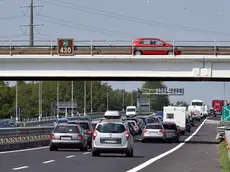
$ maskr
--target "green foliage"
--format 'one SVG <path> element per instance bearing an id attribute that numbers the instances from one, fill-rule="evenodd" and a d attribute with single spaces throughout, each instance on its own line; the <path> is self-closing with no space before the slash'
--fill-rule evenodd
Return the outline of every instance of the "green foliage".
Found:
<path id="1" fill-rule="evenodd" d="M 158 111 L 162 111 L 164 106 L 170 105 L 169 104 L 169 99 L 167 95 L 149 95 L 148 97 L 150 98 L 151 102 L 151 109 L 157 110 Z M 164 82 L 148 81 L 143 84 L 142 89 L 144 88 L 147 89 L 166 88 L 166 86 L 162 83 Z"/>
<path id="2" fill-rule="evenodd" d="M 92 108 L 93 112 L 102 112 L 107 110 L 107 90 L 109 94 L 108 99 L 109 110 L 118 110 L 120 111 L 127 106 L 132 105 L 136 105 L 137 92 L 129 93 L 131 92 L 124 92 L 125 101 L 124 108 L 123 105 L 123 90 L 114 90 L 108 85 L 99 81 L 92 81 L 92 82 L 86 82 L 86 111 L 89 112 L 91 111 L 91 83 L 92 83 Z M 39 101 L 39 82 L 28 82 L 18 81 L 18 106 L 21 110 L 21 117 L 38 117 Z M 9 83 L 1 81 L 0 84 L 0 118 L 10 118 L 10 116 L 15 116 L 16 94 L 16 86 L 9 86 Z M 51 104 L 56 104 L 57 98 L 57 82 L 51 81 L 42 81 L 42 103 L 43 115 L 48 116 L 53 115 Z M 74 102 L 78 102 L 78 108 L 79 112 L 83 112 L 84 108 L 84 81 L 74 81 Z M 59 81 L 59 102 L 71 102 L 71 81 Z M 165 105 L 169 103 L 168 96 L 152 96 L 152 109 L 159 110 Z M 151 88 L 163 87 L 164 85 L 160 82 L 145 82 L 144 87 L 148 86 Z"/>

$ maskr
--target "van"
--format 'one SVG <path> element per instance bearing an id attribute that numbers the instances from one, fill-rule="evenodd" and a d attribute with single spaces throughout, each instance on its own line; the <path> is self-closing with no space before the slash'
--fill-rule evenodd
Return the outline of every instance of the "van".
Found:
<path id="1" fill-rule="evenodd" d="M 126 116 L 130 116 L 128 117 L 132 116 L 130 117 L 135 116 L 137 115 L 137 110 L 136 106 L 127 106 L 126 111 Z"/>
<path id="2" fill-rule="evenodd" d="M 169 106 L 165 107 L 164 106 L 164 110 L 163 113 L 164 111 L 163 121 L 166 122 L 173 122 L 178 126 L 181 133 L 182 134 L 184 135 L 186 130 L 186 107 Z"/>
<path id="3" fill-rule="evenodd" d="M 104 115 L 104 118 L 107 119 L 120 119 L 121 117 L 118 111 L 106 111 Z"/>

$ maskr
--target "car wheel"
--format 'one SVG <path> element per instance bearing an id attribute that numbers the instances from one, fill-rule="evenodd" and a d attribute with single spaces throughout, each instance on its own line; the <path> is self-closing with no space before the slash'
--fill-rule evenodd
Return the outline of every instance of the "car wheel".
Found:
<path id="1" fill-rule="evenodd" d="M 92 149 L 92 144 L 90 144 L 88 145 L 89 149 Z"/>
<path id="2" fill-rule="evenodd" d="M 100 156 L 100 153 L 95 151 L 92 151 L 92 156 L 95 157 Z"/>
<path id="3" fill-rule="evenodd" d="M 142 139 L 142 143 L 146 143 L 146 140 L 144 139 Z"/>
<path id="4" fill-rule="evenodd" d="M 138 50 L 134 52 L 134 55 L 142 55 L 142 52 Z"/>
<path id="5" fill-rule="evenodd" d="M 179 138 L 177 138 L 176 141 L 178 144 L 180 142 Z"/>
<path id="6" fill-rule="evenodd" d="M 168 51 L 167 55 L 174 55 L 173 51 Z"/>
<path id="7" fill-rule="evenodd" d="M 126 153 L 126 157 L 133 157 L 133 150 L 132 149 L 130 150 Z"/>
<path id="8" fill-rule="evenodd" d="M 55 146 L 50 146 L 50 151 L 57 151 L 59 149 L 55 147 L 53 147 Z"/>

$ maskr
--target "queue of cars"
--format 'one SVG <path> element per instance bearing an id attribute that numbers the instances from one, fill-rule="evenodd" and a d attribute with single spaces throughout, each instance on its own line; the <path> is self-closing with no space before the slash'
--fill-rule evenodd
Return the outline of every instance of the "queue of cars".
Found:
<path id="1" fill-rule="evenodd" d="M 180 137 L 180 133 L 175 123 L 169 122 L 162 122 L 163 119 L 157 116 L 149 115 L 151 116 L 140 116 L 142 117 L 134 116 L 130 116 L 122 118 L 118 111 L 107 111 L 104 115 L 104 117 L 97 121 L 93 121 L 88 117 L 83 116 L 78 118 L 74 120 L 69 121 L 65 119 L 58 119 L 55 124 L 55 128 L 50 136 L 50 151 L 56 151 L 60 148 L 76 148 L 81 150 L 79 151 L 87 151 L 88 149 L 92 149 L 92 156 L 100 156 L 101 153 L 119 153 L 124 154 L 128 157 L 132 157 L 134 152 L 134 136 L 139 135 L 144 143 L 149 140 L 153 140 L 158 139 L 169 142 L 173 140 L 179 142 Z"/>

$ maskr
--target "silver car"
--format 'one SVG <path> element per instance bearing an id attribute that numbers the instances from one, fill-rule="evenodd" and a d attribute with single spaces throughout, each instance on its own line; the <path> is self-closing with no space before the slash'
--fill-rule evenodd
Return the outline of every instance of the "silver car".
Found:
<path id="1" fill-rule="evenodd" d="M 60 124 L 56 126 L 50 137 L 50 151 L 54 151 L 59 149 L 57 148 L 77 148 L 81 150 L 82 151 L 87 151 L 87 141 L 88 143 L 87 137 L 83 132 L 82 128 L 78 125 L 74 124 Z"/>
<path id="2" fill-rule="evenodd" d="M 161 140 L 165 141 L 166 139 L 165 131 L 163 125 L 159 123 L 155 123 L 151 124 L 147 124 L 144 129 L 142 133 L 142 141 L 143 143 L 147 141 L 148 140 Z"/>
<path id="3" fill-rule="evenodd" d="M 92 156 L 100 156 L 101 153 L 117 153 L 126 154 L 127 157 L 132 157 L 133 155 L 134 141 L 133 137 L 130 132 L 127 123 L 122 121 L 123 120 L 109 119 L 105 119 L 98 123 L 93 134 L 92 145 Z"/>

